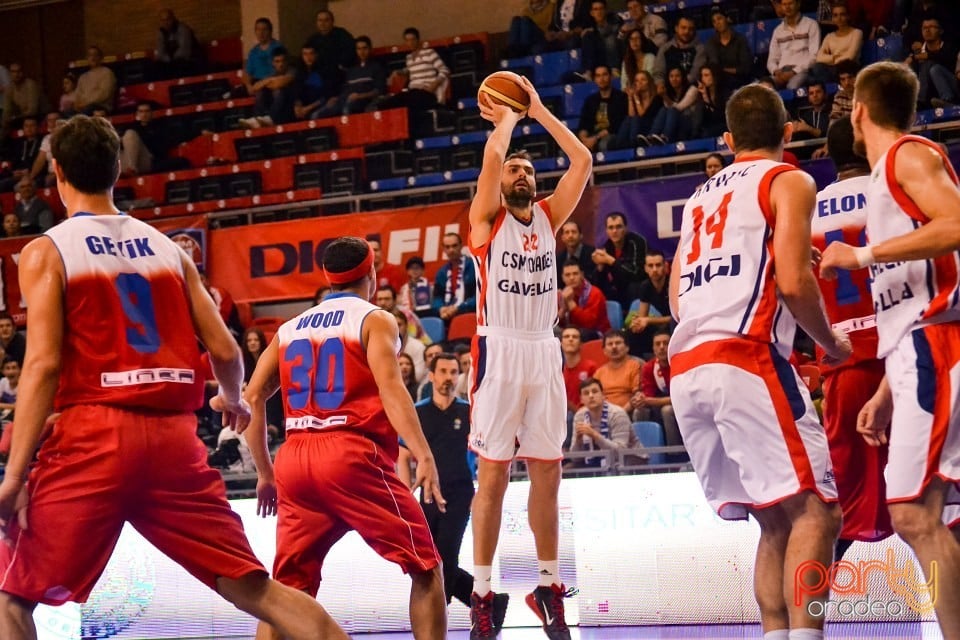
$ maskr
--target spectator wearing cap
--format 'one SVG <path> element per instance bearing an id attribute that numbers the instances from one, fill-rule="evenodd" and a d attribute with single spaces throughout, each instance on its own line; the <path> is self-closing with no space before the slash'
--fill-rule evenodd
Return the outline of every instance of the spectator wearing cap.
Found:
<path id="1" fill-rule="evenodd" d="M 432 309 L 432 286 L 429 280 L 424 276 L 425 264 L 422 258 L 415 255 L 407 260 L 405 267 L 408 279 L 399 290 L 397 306 L 403 310 L 415 313 L 419 317 L 435 315 Z"/>
<path id="2" fill-rule="evenodd" d="M 753 56 L 745 36 L 734 30 L 726 13 L 721 7 L 713 7 L 711 21 L 715 33 L 709 38 L 704 47 L 707 65 L 719 69 L 723 77 L 716 79 L 723 84 L 726 89 L 731 91 L 752 81 Z"/>

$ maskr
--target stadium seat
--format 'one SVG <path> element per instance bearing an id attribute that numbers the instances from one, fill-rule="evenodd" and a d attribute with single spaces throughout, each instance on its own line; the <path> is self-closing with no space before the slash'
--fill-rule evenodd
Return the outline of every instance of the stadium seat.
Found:
<path id="1" fill-rule="evenodd" d="M 444 323 L 439 317 L 425 317 L 420 319 L 421 324 L 425 332 L 434 343 L 440 343 L 444 341 L 446 332 Z"/>
<path id="2" fill-rule="evenodd" d="M 451 320 L 447 336 L 447 341 L 462 340 L 470 340 L 476 333 L 476 313 L 469 312 L 460 314 L 456 316 Z"/>
<path id="3" fill-rule="evenodd" d="M 633 428 L 642 446 L 646 448 L 659 447 L 665 446 L 665 437 L 662 426 L 655 422 L 649 421 L 633 422 Z M 649 464 L 663 464 L 667 463 L 666 454 L 660 453 L 650 454 Z"/>
<path id="4" fill-rule="evenodd" d="M 589 360 L 598 366 L 604 365 L 607 361 L 607 358 L 603 351 L 603 339 L 597 339 L 582 343 L 580 353 L 582 359 Z"/>
<path id="5" fill-rule="evenodd" d="M 621 304 L 617 301 L 611 300 L 607 300 L 606 305 L 608 318 L 612 328 L 617 329 L 623 328 L 624 320 L 624 316 Z"/>

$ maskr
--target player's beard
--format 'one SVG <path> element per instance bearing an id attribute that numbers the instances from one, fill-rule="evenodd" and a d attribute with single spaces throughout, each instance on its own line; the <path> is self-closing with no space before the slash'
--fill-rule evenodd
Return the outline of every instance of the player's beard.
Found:
<path id="1" fill-rule="evenodd" d="M 520 191 L 515 187 L 505 194 L 505 201 L 508 207 L 513 208 L 526 208 L 530 206 L 533 200 L 533 192 L 528 189 L 527 191 Z"/>

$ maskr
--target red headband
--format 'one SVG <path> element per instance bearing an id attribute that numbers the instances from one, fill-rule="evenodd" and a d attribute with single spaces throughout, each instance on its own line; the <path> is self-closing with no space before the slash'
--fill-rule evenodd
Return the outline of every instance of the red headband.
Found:
<path id="1" fill-rule="evenodd" d="M 374 255 L 372 250 L 368 248 L 368 253 L 362 262 L 355 267 L 347 271 L 341 272 L 331 272 L 324 266 L 324 273 L 329 283 L 333 285 L 346 284 L 358 280 L 369 273 L 374 261 Z"/>

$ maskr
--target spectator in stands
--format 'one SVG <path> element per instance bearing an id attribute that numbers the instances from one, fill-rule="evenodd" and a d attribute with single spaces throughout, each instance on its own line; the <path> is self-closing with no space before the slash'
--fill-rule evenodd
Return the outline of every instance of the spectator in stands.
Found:
<path id="1" fill-rule="evenodd" d="M 701 76 L 697 87 L 699 98 L 694 108 L 692 126 L 694 138 L 719 137 L 726 129 L 725 107 L 730 94 L 728 88 L 723 82 L 723 76 L 718 68 L 708 64 L 701 68 Z"/>
<path id="2" fill-rule="evenodd" d="M 255 21 L 254 31 L 257 42 L 248 52 L 242 81 L 248 95 L 253 96 L 256 92 L 254 85 L 260 81 L 272 76 L 274 72 L 273 62 L 275 50 L 282 49 L 283 45 L 272 37 L 272 23 L 268 18 L 262 17 Z"/>
<path id="3" fill-rule="evenodd" d="M 28 176 L 40 152 L 42 140 L 39 134 L 39 125 L 36 117 L 25 117 L 22 124 L 22 135 L 13 142 L 12 146 L 5 155 L 5 160 L 9 165 L 9 170 L 5 169 L 0 180 L 0 191 L 6 192 L 12 190 L 20 181 L 23 177 Z"/>
<path id="4" fill-rule="evenodd" d="M 620 14 L 622 23 L 619 34 L 621 40 L 627 40 L 633 30 L 640 29 L 647 40 L 653 43 L 654 47 L 659 50 L 669 39 L 667 25 L 664 19 L 657 15 L 647 12 L 642 0 L 628 0 L 626 4 L 626 11 Z"/>
<path id="5" fill-rule="evenodd" d="M 593 80 L 599 91 L 590 95 L 585 100 L 581 109 L 578 127 L 578 136 L 585 146 L 592 151 L 606 150 L 611 143 L 615 143 L 616 136 L 620 126 L 628 114 L 628 106 L 626 94 L 613 86 L 610 68 L 606 65 L 598 65 L 593 71 Z"/>
<path id="6" fill-rule="evenodd" d="M 399 306 L 397 302 L 397 295 L 393 287 L 388 284 L 378 285 L 375 293 L 374 302 L 377 306 L 391 313 L 398 311 L 404 314 L 407 321 L 407 327 L 410 338 L 420 341 L 429 345 L 432 341 L 425 332 L 417 316 L 411 312 Z"/>
<path id="7" fill-rule="evenodd" d="M 329 82 L 322 70 L 315 51 L 310 44 L 305 44 L 301 49 L 301 55 L 295 68 L 294 113 L 297 119 L 315 119 L 339 114 L 338 103 L 338 87 Z"/>
<path id="8" fill-rule="evenodd" d="M 659 92 L 662 96 L 666 92 L 668 71 L 675 68 L 680 69 L 686 77 L 688 85 L 695 85 L 699 79 L 699 71 L 706 61 L 705 46 L 696 39 L 696 25 L 692 18 L 685 16 L 681 16 L 675 25 L 674 38 L 660 47 L 656 57 L 653 74 Z"/>
<path id="9" fill-rule="evenodd" d="M 14 62 L 9 65 L 10 82 L 4 94 L 2 117 L 2 128 L 5 135 L 9 132 L 10 128 L 19 124 L 21 119 L 28 116 L 38 117 L 48 106 L 38 83 L 24 74 L 22 63 Z"/>
<path id="10" fill-rule="evenodd" d="M 588 339 L 598 338 L 605 334 L 611 327 L 607 312 L 607 301 L 600 289 L 586 280 L 577 259 L 569 259 L 563 266 L 563 280 L 564 287 L 559 293 L 559 318 L 561 326 L 570 327 L 578 327 Z"/>
<path id="11" fill-rule="evenodd" d="M 392 83 L 397 75 L 405 76 L 407 81 L 406 88 L 401 92 L 385 100 L 378 106 L 382 109 L 404 107 L 416 110 L 426 110 L 446 101 L 446 92 L 449 87 L 450 71 L 438 54 L 433 48 L 421 46 L 420 33 L 416 28 L 408 27 L 404 32 L 404 41 L 410 52 L 406 55 L 405 68 L 392 74 L 388 84 Z"/>
<path id="12" fill-rule="evenodd" d="M 580 224 L 569 218 L 560 228 L 560 242 L 557 253 L 557 283 L 562 282 L 563 267 L 569 259 L 574 259 L 579 263 L 586 279 L 592 280 L 596 268 L 591 257 L 595 248 L 584 243 Z"/>
<path id="13" fill-rule="evenodd" d="M 657 94 L 655 84 L 652 76 L 649 72 L 642 70 L 635 74 L 633 83 L 627 87 L 625 91 L 628 102 L 628 114 L 617 133 L 615 148 L 622 149 L 638 146 L 646 146 L 650 144 L 649 136 L 653 131 L 653 125 L 663 108 L 663 98 Z"/>
<path id="14" fill-rule="evenodd" d="M 444 346 L 440 343 L 435 343 L 426 347 L 424 354 L 424 359 L 425 365 L 428 371 L 432 368 L 432 363 L 440 354 L 444 353 Z M 417 394 L 415 400 L 418 402 L 431 397 L 433 392 L 432 384 L 428 375 L 420 385 L 417 390 Z"/>
<path id="15" fill-rule="evenodd" d="M 570 450 L 575 451 L 630 449 L 640 447 L 639 441 L 633 429 L 631 420 L 626 411 L 610 399 L 601 380 L 589 377 L 580 384 L 580 394 L 582 406 L 573 417 L 574 432 Z M 586 458 L 581 462 L 577 462 L 574 466 L 600 466 L 601 458 Z M 629 464 L 638 464 L 640 459 L 628 460 Z"/>
<path id="16" fill-rule="evenodd" d="M 838 82 L 838 88 L 833 98 L 830 116 L 830 122 L 834 121 L 851 114 L 853 105 L 853 93 L 856 77 L 860 69 L 860 65 L 856 61 L 849 60 L 838 63 L 836 70 Z"/>
<path id="17" fill-rule="evenodd" d="M 13 358 L 22 368 L 26 345 L 24 336 L 17 331 L 13 318 L 8 312 L 0 312 L 0 344 L 7 358 Z"/>
<path id="18" fill-rule="evenodd" d="M 250 327 L 243 334 L 244 383 L 249 383 L 259 359 L 267 349 L 268 343 L 266 336 L 259 327 Z M 281 395 L 277 393 L 266 401 L 266 419 L 268 426 L 268 430 L 276 436 L 282 436 L 285 430 L 284 413 Z"/>
<path id="19" fill-rule="evenodd" d="M 655 118 L 648 137 L 648 143 L 660 145 L 688 138 L 692 132 L 699 95 L 698 85 L 692 85 L 688 82 L 686 74 L 679 68 L 673 68 L 668 71 L 666 87 L 662 94 L 664 108 L 660 110 Z"/>
<path id="20" fill-rule="evenodd" d="M 407 260 L 405 267 L 407 275 L 407 280 L 403 285 L 398 293 L 398 307 L 415 314 L 419 317 L 434 315 L 431 302 L 432 288 L 428 279 L 424 276 L 425 266 L 423 259 L 418 256 L 413 256 Z"/>
<path id="21" fill-rule="evenodd" d="M 668 348 L 671 334 L 662 328 L 653 338 L 653 358 L 646 362 L 641 373 L 641 390 L 632 400 L 632 404 L 638 413 L 647 413 L 648 418 L 660 423 L 664 428 L 665 446 L 684 446 L 672 405 L 669 388 L 670 380 L 670 369 L 668 357 Z"/>
<path id="22" fill-rule="evenodd" d="M 955 32 L 956 22 L 949 8 L 947 3 L 942 0 L 914 0 L 912 7 L 903 30 L 903 42 L 909 52 L 917 52 L 922 48 L 924 40 L 922 29 L 923 22 L 928 19 L 934 19 L 943 27 L 945 31 L 951 34 Z"/>
<path id="23" fill-rule="evenodd" d="M 645 37 L 641 29 L 635 29 L 626 36 L 627 46 L 622 59 L 620 75 L 622 88 L 625 92 L 633 86 L 638 73 L 642 71 L 652 73 L 656 55 L 656 50 L 653 46 L 652 42 Z"/>
<path id="24" fill-rule="evenodd" d="M 121 139 L 121 174 L 127 176 L 170 170 L 182 167 L 184 162 L 170 162 L 168 155 L 173 141 L 153 119 L 153 105 L 147 101 L 140 101 L 137 105 L 134 124 L 124 132 Z"/>
<path id="25" fill-rule="evenodd" d="M 637 299 L 639 303 L 636 310 L 628 313 L 624 323 L 628 330 L 628 343 L 632 354 L 645 358 L 652 351 L 653 337 L 656 332 L 670 328 L 672 321 L 669 306 L 668 278 L 669 268 L 662 251 L 652 248 L 646 253 L 644 269 L 649 278 L 640 285 Z"/>
<path id="26" fill-rule="evenodd" d="M 558 50 L 579 48 L 581 42 L 581 30 L 591 27 L 592 21 L 590 16 L 591 0 L 557 0 L 552 20 L 544 35 L 550 49 Z"/>
<path id="27" fill-rule="evenodd" d="M 582 336 L 580 329 L 576 327 L 567 327 L 562 330 L 560 338 L 564 364 L 563 373 L 567 399 L 567 410 L 571 417 L 580 405 L 579 385 L 585 380 L 593 376 L 598 366 L 594 361 L 583 358 L 581 354 Z"/>
<path id="28" fill-rule="evenodd" d="M 366 238 L 374 254 L 374 265 L 377 276 L 377 286 L 389 285 L 395 292 L 400 290 L 407 279 L 406 275 L 397 264 L 387 263 L 382 248 L 382 244 L 379 236 L 374 235 Z"/>
<path id="29" fill-rule="evenodd" d="M 238 120 L 238 124 L 243 128 L 255 129 L 264 126 L 272 126 L 291 122 L 295 119 L 294 106 L 296 97 L 295 72 L 288 63 L 288 51 L 281 46 L 275 49 L 273 53 L 273 75 L 253 83 L 251 87 L 256 98 L 253 117 Z"/>
<path id="30" fill-rule="evenodd" d="M 400 353 L 398 357 L 398 363 L 404 385 L 413 400 L 416 401 L 417 391 L 419 384 L 416 378 L 415 367 L 413 360 L 409 354 L 405 353 Z"/>
<path id="31" fill-rule="evenodd" d="M 14 414 L 21 369 L 20 365 L 15 359 L 4 356 L 2 362 L 2 377 L 0 377 L 0 422 L 5 424 L 14 420 Z"/>
<path id="32" fill-rule="evenodd" d="M 433 293 L 433 308 L 437 315 L 447 323 L 456 315 L 463 313 L 474 313 L 476 309 L 476 278 L 473 260 L 462 255 L 462 240 L 458 233 L 446 233 L 443 238 L 443 249 L 449 261 L 438 270 L 435 279 Z"/>
<path id="33" fill-rule="evenodd" d="M 796 116 L 794 120 L 794 140 L 800 140 L 824 137 L 828 128 L 831 109 L 824 84 L 820 81 L 814 81 L 807 86 L 807 104 L 797 109 Z"/>
<path id="34" fill-rule="evenodd" d="M 330 95 L 338 95 L 343 85 L 344 71 L 355 64 L 357 60 L 354 39 L 353 35 L 345 29 L 335 25 L 334 13 L 327 9 L 322 9 L 316 13 L 316 31 L 307 41 L 306 45 L 313 48 L 325 83 L 330 89 Z"/>
<path id="35" fill-rule="evenodd" d="M 715 32 L 708 40 L 704 46 L 705 54 L 705 63 L 719 70 L 722 74 L 721 84 L 731 91 L 752 81 L 753 55 L 745 36 L 733 29 L 728 15 L 721 7 L 712 8 L 711 22 Z"/>
<path id="36" fill-rule="evenodd" d="M 355 41 L 355 48 L 358 62 L 346 70 L 345 81 L 337 103 L 337 110 L 344 115 L 363 112 L 380 98 L 386 94 L 386 75 L 382 66 L 378 61 L 371 59 L 372 43 L 368 36 L 358 36 Z"/>
<path id="37" fill-rule="evenodd" d="M 646 240 L 638 234 L 628 231 L 625 215 L 621 212 L 616 211 L 607 214 L 605 223 L 608 239 L 603 247 L 595 249 L 591 256 L 596 268 L 594 280 L 607 299 L 618 301 L 624 309 L 629 307 L 631 301 L 637 297 L 640 284 L 645 278 L 643 270 L 647 246 Z"/>
<path id="38" fill-rule="evenodd" d="M 719 153 L 714 152 L 709 154 L 705 159 L 704 164 L 704 172 L 707 179 L 712 177 L 721 171 L 722 171 L 725 166 L 725 158 Z"/>
<path id="39" fill-rule="evenodd" d="M 10 75 L 8 70 L 6 66 L 0 64 L 0 105 L 2 105 L 5 98 L 5 94 L 6 90 L 10 83 Z"/>
<path id="40" fill-rule="evenodd" d="M 47 114 L 45 121 L 47 133 L 41 141 L 39 151 L 30 170 L 29 177 L 36 182 L 38 186 L 53 186 L 55 183 L 55 177 L 52 169 L 51 136 L 54 131 L 66 121 L 60 118 L 60 112 L 52 112 Z"/>
<path id="41" fill-rule="evenodd" d="M 160 76 L 166 78 L 182 77 L 196 74 L 199 70 L 199 63 L 201 56 L 201 49 L 193 31 L 189 26 L 177 19 L 173 11 L 166 7 L 160 12 L 156 46 L 154 54 L 154 59 L 160 67 Z"/>
<path id="42" fill-rule="evenodd" d="M 556 5 L 556 0 L 527 0 L 521 15 L 512 17 L 508 34 L 508 44 L 505 53 L 505 58 L 515 58 L 540 53 L 544 50 L 546 42 L 545 32 L 549 29 Z"/>
<path id="43" fill-rule="evenodd" d="M 94 106 L 101 104 L 109 113 L 113 108 L 117 84 L 117 80 L 113 71 L 103 64 L 103 54 L 100 48 L 96 46 L 89 46 L 87 53 L 88 69 L 78 78 L 74 107 L 77 112 L 91 114 Z"/>
<path id="44" fill-rule="evenodd" d="M 604 65 L 619 75 L 621 55 L 617 36 L 619 29 L 619 25 L 614 16 L 608 13 L 606 0 L 592 0 L 590 12 L 592 24 L 581 32 L 583 67 L 584 73 L 589 79 L 592 72 L 598 65 Z"/>
<path id="45" fill-rule="evenodd" d="M 4 214 L 2 214 L 2 208 L 0 208 L 0 212 L 3 216 L 3 233 L 5 238 L 16 237 L 22 235 L 20 221 L 16 214 L 12 212 Z"/>
<path id="46" fill-rule="evenodd" d="M 410 337 L 406 315 L 400 309 L 394 309 L 392 312 L 397 322 L 400 340 L 401 340 L 401 352 L 409 355 L 414 362 L 415 374 L 417 381 L 421 382 L 425 379 L 428 370 L 425 361 L 425 345 L 420 341 Z"/>
<path id="47" fill-rule="evenodd" d="M 783 20 L 774 30 L 771 38 L 767 67 L 778 89 L 797 89 L 806 83 L 809 71 L 814 62 L 820 46 L 820 28 L 816 21 L 800 14 L 799 0 L 782 0 L 780 5 L 784 14 Z"/>
<path id="48" fill-rule="evenodd" d="M 27 176 L 23 176 L 18 186 L 19 200 L 15 206 L 15 212 L 20 222 L 22 234 L 29 235 L 43 233 L 54 225 L 54 215 L 48 204 L 36 195 L 36 187 L 33 181 Z"/>
<path id="49" fill-rule="evenodd" d="M 919 81 L 918 103 L 924 107 L 939 107 L 956 104 L 960 95 L 960 89 L 955 71 L 958 57 L 958 48 L 954 41 L 944 41 L 941 23 L 935 18 L 924 19 L 922 26 L 923 42 L 919 49 L 909 54 L 905 61 L 917 74 Z"/>
<path id="50" fill-rule="evenodd" d="M 624 331 L 617 329 L 612 329 L 603 336 L 603 351 L 608 361 L 596 370 L 594 377 L 600 381 L 607 397 L 610 401 L 626 411 L 632 411 L 631 398 L 641 389 L 641 372 L 644 362 L 640 359 L 629 355 Z"/>
<path id="51" fill-rule="evenodd" d="M 459 367 L 459 374 L 454 391 L 456 396 L 462 400 L 469 402 L 470 384 L 473 363 L 472 358 L 471 347 L 467 344 L 460 343 L 455 345 L 453 351 L 457 359 Z"/>
<path id="52" fill-rule="evenodd" d="M 859 61 L 863 40 L 863 32 L 859 29 L 855 28 L 850 25 L 848 6 L 843 2 L 838 2 L 833 5 L 831 12 L 832 19 L 837 28 L 825 36 L 816 57 L 816 61 L 811 70 L 810 76 L 826 83 L 834 80 L 837 74 L 836 67 L 841 61 Z"/>
<path id="53" fill-rule="evenodd" d="M 77 82 L 76 76 L 71 72 L 67 72 L 62 79 L 62 92 L 58 103 L 60 112 L 68 116 L 72 115 L 75 111 L 76 90 Z"/>

